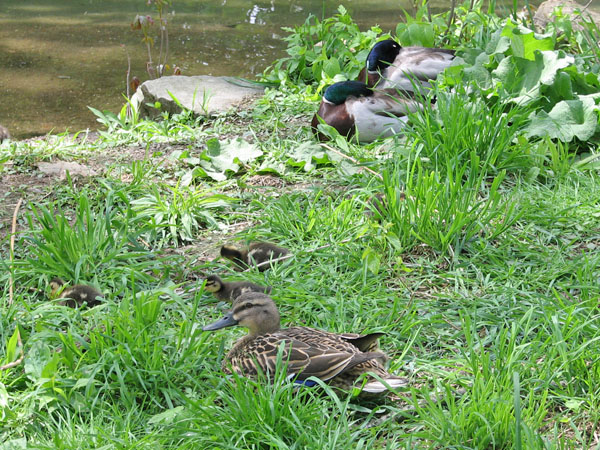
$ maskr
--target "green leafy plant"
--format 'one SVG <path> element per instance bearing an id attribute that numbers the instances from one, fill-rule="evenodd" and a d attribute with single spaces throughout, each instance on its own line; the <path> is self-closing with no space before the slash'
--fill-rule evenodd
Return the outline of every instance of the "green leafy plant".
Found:
<path id="1" fill-rule="evenodd" d="M 104 285 L 109 285 L 121 290 L 121 279 L 135 278 L 142 285 L 149 282 L 153 279 L 150 274 L 153 268 L 159 267 L 158 262 L 148 250 L 137 240 L 144 231 L 142 222 L 136 219 L 132 209 L 119 206 L 112 194 L 107 197 L 103 211 L 99 212 L 94 211 L 86 195 L 82 194 L 79 199 L 72 219 L 60 209 L 58 214 L 45 206 L 33 207 L 33 213 L 28 216 L 28 224 L 33 232 L 24 238 L 29 244 L 29 256 L 16 261 L 16 278 L 28 277 L 32 269 L 38 274 L 38 278 L 29 281 L 45 287 L 44 283 L 56 276 L 75 282 L 97 280 L 101 279 Z"/>
<path id="2" fill-rule="evenodd" d="M 212 194 L 208 191 L 198 191 L 191 187 L 162 185 L 159 187 L 155 185 L 151 187 L 150 193 L 131 202 L 132 209 L 137 213 L 138 218 L 149 222 L 149 229 L 143 234 L 144 238 L 152 242 L 156 241 L 159 247 L 170 243 L 176 246 L 184 241 L 192 241 L 196 238 L 199 231 L 207 226 L 219 229 L 219 223 L 211 211 L 222 208 L 230 204 L 234 200 L 227 196 L 219 194 Z"/>
<path id="3" fill-rule="evenodd" d="M 453 87 L 466 82 L 475 84 L 474 94 L 502 103 L 509 107 L 516 105 L 529 107 L 532 111 L 528 119 L 529 123 L 524 130 L 526 136 L 530 138 L 548 137 L 565 142 L 598 142 L 600 99 L 600 81 L 597 74 L 588 70 L 581 56 L 567 54 L 559 50 L 554 50 L 557 42 L 552 34 L 539 35 L 522 25 L 516 25 L 509 18 L 503 27 L 494 32 L 485 50 L 473 49 L 463 54 L 465 64 L 452 67 L 446 72 L 445 82 Z"/>
<path id="4" fill-rule="evenodd" d="M 263 76 L 266 81 L 276 82 L 287 85 L 309 84 L 315 82 L 322 86 L 331 82 L 338 75 L 354 80 L 365 63 L 366 57 L 370 49 L 381 33 L 381 28 L 373 27 L 368 31 L 362 32 L 343 6 L 339 6 L 337 15 L 321 21 L 310 14 L 304 24 L 294 28 L 282 28 L 291 34 L 283 39 L 288 43 L 287 52 L 289 56 L 279 60 L 271 67 L 266 69 Z"/>
<path id="5" fill-rule="evenodd" d="M 146 69 L 148 74 L 152 79 L 163 76 L 165 71 L 169 69 L 168 61 L 169 59 L 169 40 L 167 15 L 168 9 L 172 4 L 174 0 L 148 0 L 147 5 L 153 4 L 159 17 L 157 19 L 160 31 L 160 47 L 157 62 L 153 61 L 152 54 L 152 50 L 154 46 L 155 40 L 150 34 L 151 27 L 155 24 L 155 20 L 149 15 L 136 15 L 131 25 L 132 30 L 141 30 L 143 35 L 142 41 L 146 46 L 148 57 Z"/>

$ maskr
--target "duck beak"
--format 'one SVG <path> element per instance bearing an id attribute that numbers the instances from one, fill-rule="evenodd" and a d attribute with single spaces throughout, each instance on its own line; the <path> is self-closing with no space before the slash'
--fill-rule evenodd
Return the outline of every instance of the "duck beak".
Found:
<path id="1" fill-rule="evenodd" d="M 212 331 L 220 329 L 227 327 L 238 325 L 238 321 L 233 318 L 233 313 L 229 312 L 224 316 L 220 319 L 213 323 L 205 326 L 202 330 L 205 331 Z"/>

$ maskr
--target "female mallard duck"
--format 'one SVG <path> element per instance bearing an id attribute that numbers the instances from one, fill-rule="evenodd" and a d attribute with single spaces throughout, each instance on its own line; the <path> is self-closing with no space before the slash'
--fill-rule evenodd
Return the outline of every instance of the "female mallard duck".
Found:
<path id="1" fill-rule="evenodd" d="M 245 249 L 239 249 L 229 245 L 222 246 L 220 252 L 221 256 L 231 260 L 236 264 L 238 272 L 244 270 L 251 266 L 256 266 L 261 272 L 270 268 L 272 262 L 289 254 L 289 250 L 267 242 L 253 242 Z"/>
<path id="2" fill-rule="evenodd" d="M 373 90 L 363 83 L 356 81 L 344 81 L 335 83 L 327 88 L 318 111 L 311 123 L 312 128 L 318 139 L 322 141 L 328 139 L 318 131 L 319 117 L 327 124 L 333 127 L 343 136 L 350 137 L 357 133 L 360 142 L 370 142 L 379 137 L 385 137 L 400 133 L 406 125 L 409 112 L 414 112 L 423 108 L 422 104 L 414 99 L 399 96 L 395 90 Z"/>
<path id="3" fill-rule="evenodd" d="M 335 387 L 348 390 L 353 387 L 360 375 L 369 372 L 379 376 L 388 386 L 372 377 L 361 387 L 363 392 L 374 393 L 384 392 L 390 387 L 395 388 L 406 385 L 406 380 L 389 374 L 384 368 L 381 362 L 386 360 L 386 356 L 378 351 L 377 340 L 383 333 L 375 333 L 366 335 L 346 334 L 337 334 L 305 327 L 280 328 L 280 315 L 272 299 L 263 293 L 249 292 L 241 295 L 234 301 L 232 310 L 219 320 L 202 328 L 206 332 L 237 325 L 249 328 L 249 334 L 237 341 L 223 361 L 223 370 L 227 373 L 234 372 L 241 375 L 254 377 L 260 372 L 267 374 L 275 372 L 278 355 L 284 342 L 282 361 L 287 362 L 287 374 L 297 383 L 305 385 L 315 385 L 307 378 L 316 377 Z"/>
<path id="4" fill-rule="evenodd" d="M 93 307 L 102 303 L 99 299 L 103 299 L 104 295 L 96 288 L 88 285 L 78 284 L 71 287 L 65 287 L 65 282 L 60 278 L 53 278 L 50 282 L 51 293 L 49 297 L 54 298 L 67 299 L 59 303 L 61 304 L 73 308 L 81 306 L 86 302 L 88 307 Z"/>
<path id="5" fill-rule="evenodd" d="M 223 281 L 218 275 L 211 275 L 206 279 L 205 290 L 214 294 L 213 295 L 219 300 L 224 301 L 233 301 L 243 293 L 252 291 L 270 294 L 272 289 L 271 287 L 266 287 L 246 281 L 229 282 Z"/>
<path id="6" fill-rule="evenodd" d="M 386 40 L 376 43 L 367 56 L 366 67 L 362 69 L 359 75 L 359 80 L 366 82 L 369 87 L 376 87 L 380 89 L 399 89 L 405 91 L 413 91 L 415 83 L 430 87 L 429 80 L 435 80 L 442 71 L 451 64 L 455 56 L 454 50 L 422 47 L 402 47 L 393 40 Z"/>

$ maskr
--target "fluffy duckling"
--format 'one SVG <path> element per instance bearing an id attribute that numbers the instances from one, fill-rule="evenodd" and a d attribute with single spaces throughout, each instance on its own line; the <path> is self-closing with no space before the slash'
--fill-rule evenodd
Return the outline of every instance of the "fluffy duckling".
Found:
<path id="1" fill-rule="evenodd" d="M 385 40 L 376 43 L 367 56 L 366 67 L 362 69 L 359 75 L 359 80 L 366 82 L 369 87 L 376 87 L 380 89 L 398 89 L 410 92 L 414 90 L 414 82 L 430 88 L 429 80 L 435 80 L 442 71 L 451 64 L 455 56 L 455 50 L 420 47 L 401 47 L 395 40 Z"/>
<path id="2" fill-rule="evenodd" d="M 248 292 L 241 295 L 234 301 L 232 310 L 219 320 L 202 328 L 206 332 L 237 325 L 248 328 L 249 333 L 237 341 L 223 360 L 223 372 L 228 373 L 234 372 L 243 376 L 254 377 L 260 372 L 267 374 L 275 372 L 278 353 L 284 343 L 282 360 L 287 362 L 288 377 L 295 379 L 295 383 L 310 386 L 316 384 L 306 379 L 310 377 L 316 377 L 335 387 L 346 390 L 354 387 L 358 377 L 363 373 L 370 372 L 377 375 L 393 388 L 401 387 L 407 384 L 405 379 L 389 375 L 381 362 L 386 360 L 385 354 L 379 352 L 376 341 L 383 333 L 375 333 L 367 335 L 347 334 L 337 334 L 305 327 L 280 328 L 280 316 L 277 308 L 271 297 L 262 293 Z M 371 377 L 362 387 L 362 392 L 375 394 L 385 392 L 388 388 L 382 383 Z"/>
<path id="3" fill-rule="evenodd" d="M 405 126 L 408 119 L 408 113 L 423 110 L 423 105 L 415 99 L 400 97 L 395 90 L 373 90 L 363 83 L 356 81 L 345 81 L 335 83 L 328 87 L 323 96 L 318 112 L 313 118 L 311 124 L 314 133 L 321 142 L 328 139 L 318 131 L 319 117 L 327 124 L 336 129 L 340 134 L 349 138 L 358 132 L 358 138 L 360 142 L 370 142 L 380 137 L 386 137 L 400 133 Z"/>
<path id="4" fill-rule="evenodd" d="M 81 306 L 86 302 L 88 307 L 92 307 L 101 304 L 101 299 L 104 299 L 104 295 L 96 288 L 88 285 L 79 284 L 69 287 L 70 286 L 65 287 L 65 282 L 60 278 L 53 278 L 50 282 L 51 294 L 51 298 L 56 298 L 57 294 L 59 299 L 67 299 L 59 303 L 61 304 L 73 308 Z"/>
<path id="5" fill-rule="evenodd" d="M 244 293 L 253 291 L 256 292 L 262 292 L 266 294 L 270 294 L 272 289 L 269 285 L 269 287 L 262 286 L 251 282 L 245 281 L 228 282 L 224 281 L 217 275 L 211 275 L 206 280 L 205 289 L 213 294 L 218 300 L 231 302 Z"/>
<path id="6" fill-rule="evenodd" d="M 256 266 L 260 272 L 270 269 L 272 261 L 289 254 L 289 250 L 267 242 L 253 242 L 245 249 L 241 249 L 228 245 L 222 245 L 220 252 L 221 256 L 231 260 L 238 266 L 236 270 L 240 271 L 244 270 L 251 266 Z"/>
<path id="7" fill-rule="evenodd" d="M 10 139 L 11 136 L 7 128 L 1 125 L 0 126 L 0 143 L 2 143 L 2 141 L 6 139 Z"/>

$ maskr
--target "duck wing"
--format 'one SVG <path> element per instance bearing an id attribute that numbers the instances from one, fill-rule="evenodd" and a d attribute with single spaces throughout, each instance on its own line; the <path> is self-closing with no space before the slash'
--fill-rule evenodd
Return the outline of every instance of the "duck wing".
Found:
<path id="1" fill-rule="evenodd" d="M 412 91 L 414 83 L 429 86 L 428 80 L 435 80 L 439 74 L 447 67 L 451 65 L 455 55 L 453 50 L 418 47 L 406 47 L 401 49 L 393 64 L 383 71 L 381 80 L 378 87 L 384 89 L 395 88 Z"/>
<path id="2" fill-rule="evenodd" d="M 236 372 L 247 375 L 255 375 L 259 370 L 265 373 L 275 373 L 278 354 L 282 345 L 282 360 L 287 363 L 287 373 L 302 381 L 312 376 L 326 381 L 366 361 L 386 358 L 383 354 L 375 352 L 362 353 L 355 346 L 341 338 L 336 339 L 336 335 L 303 327 L 297 327 L 257 337 L 250 343 L 230 358 L 231 364 Z"/>
<path id="3" fill-rule="evenodd" d="M 383 117 L 405 117 L 410 113 L 422 110 L 423 104 L 416 100 L 403 95 L 399 95 L 395 89 L 387 89 L 385 90 L 377 90 L 373 96 L 354 98 L 347 102 L 348 107 L 355 124 L 360 125 L 376 119 L 374 116 Z"/>
<path id="4" fill-rule="evenodd" d="M 379 350 L 378 339 L 383 336 L 385 336 L 385 333 L 379 332 L 363 335 L 351 333 L 347 333 L 339 334 L 341 338 L 353 345 L 362 352 L 374 352 Z"/>

